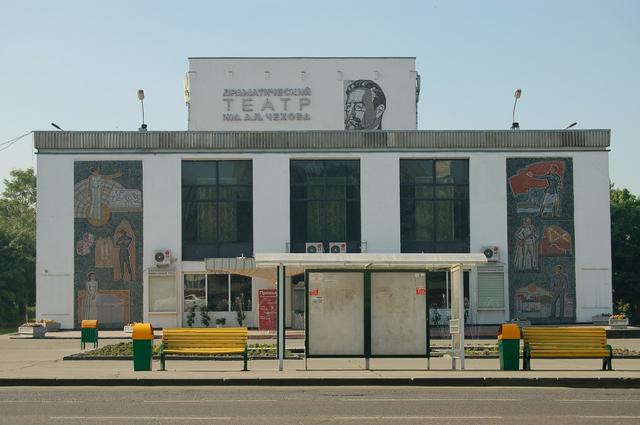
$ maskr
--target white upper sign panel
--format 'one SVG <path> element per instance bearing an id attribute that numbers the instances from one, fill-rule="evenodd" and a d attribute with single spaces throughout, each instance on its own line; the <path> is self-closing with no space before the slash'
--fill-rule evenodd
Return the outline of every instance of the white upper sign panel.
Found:
<path id="1" fill-rule="evenodd" d="M 189 130 L 240 131 L 333 130 L 417 130 L 416 104 L 419 82 L 415 67 L 415 58 L 189 58 L 189 71 L 185 78 L 185 99 L 189 106 Z"/>

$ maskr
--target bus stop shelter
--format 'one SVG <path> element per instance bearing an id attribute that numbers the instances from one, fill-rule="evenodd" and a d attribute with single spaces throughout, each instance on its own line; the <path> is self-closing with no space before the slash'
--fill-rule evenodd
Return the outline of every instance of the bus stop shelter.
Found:
<path id="1" fill-rule="evenodd" d="M 451 275 L 451 315 L 449 324 L 452 340 L 452 368 L 456 369 L 456 360 L 460 361 L 460 368 L 464 369 L 464 318 L 463 269 L 475 267 L 488 261 L 483 254 L 320 254 L 268 253 L 255 255 L 255 259 L 206 259 L 207 270 L 265 278 L 277 283 L 277 348 L 278 370 L 283 370 L 285 349 L 285 282 L 287 277 L 304 273 L 306 298 L 305 319 L 305 357 L 364 357 L 368 368 L 370 357 L 430 357 L 429 338 L 429 310 L 427 272 L 431 270 L 449 270 Z"/>

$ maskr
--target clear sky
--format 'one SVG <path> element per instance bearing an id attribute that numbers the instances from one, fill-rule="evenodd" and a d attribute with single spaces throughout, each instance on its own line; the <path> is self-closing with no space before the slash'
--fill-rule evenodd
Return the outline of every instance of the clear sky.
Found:
<path id="1" fill-rule="evenodd" d="M 640 1 L 603 0 L 501 1 L 402 1 L 300 0 L 278 1 L 241 0 L 229 1 L 64 1 L 0 0 L 0 150 L 9 146 L 2 143 L 33 130 L 52 130 L 51 121 L 68 130 L 138 130 L 141 109 L 135 92 L 145 89 L 145 117 L 150 130 L 187 130 L 187 116 L 182 97 L 182 76 L 187 70 L 189 56 L 415 56 L 423 82 L 419 110 L 419 129 L 509 129 L 515 88 L 523 89 L 516 116 L 523 129 L 559 129 L 577 121 L 577 128 L 611 128 L 610 176 L 616 185 L 640 194 L 638 125 L 640 118 Z M 32 136 L 28 136 L 0 152 L 0 180 L 8 177 L 10 169 L 35 166 Z"/>

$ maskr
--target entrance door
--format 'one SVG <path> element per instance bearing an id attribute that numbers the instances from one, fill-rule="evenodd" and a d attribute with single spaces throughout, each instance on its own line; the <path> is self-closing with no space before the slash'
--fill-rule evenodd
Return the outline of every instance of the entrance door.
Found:
<path id="1" fill-rule="evenodd" d="M 427 282 L 425 272 L 371 272 L 371 355 L 427 355 Z"/>

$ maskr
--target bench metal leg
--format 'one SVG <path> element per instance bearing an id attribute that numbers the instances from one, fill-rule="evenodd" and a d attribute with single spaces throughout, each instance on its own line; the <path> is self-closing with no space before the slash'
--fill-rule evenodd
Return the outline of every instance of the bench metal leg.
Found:
<path id="1" fill-rule="evenodd" d="M 243 360 L 244 366 L 243 371 L 248 371 L 248 349 L 246 345 L 245 346 L 245 347 L 243 355 Z"/>
<path id="2" fill-rule="evenodd" d="M 523 352 L 523 370 L 528 371 L 532 370 L 531 369 L 530 364 L 530 354 L 529 350 L 527 346 L 525 346 Z"/>
<path id="3" fill-rule="evenodd" d="M 160 371 L 165 371 L 165 354 L 166 353 L 162 352 L 160 354 Z"/>

